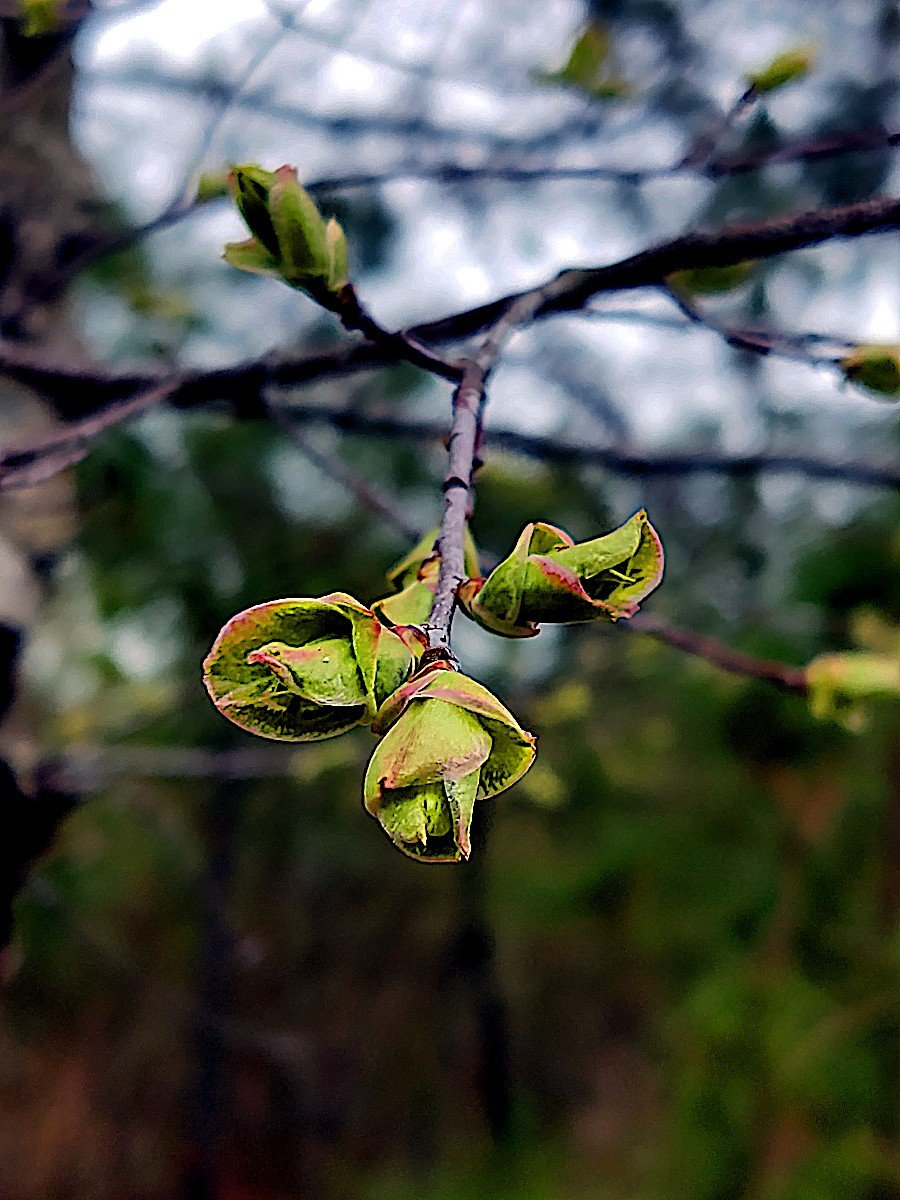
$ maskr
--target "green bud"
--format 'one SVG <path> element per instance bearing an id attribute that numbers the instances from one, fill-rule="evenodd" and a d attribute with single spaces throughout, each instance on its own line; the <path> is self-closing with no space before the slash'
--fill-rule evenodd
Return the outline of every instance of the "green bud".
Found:
<path id="1" fill-rule="evenodd" d="M 334 293 L 338 293 L 349 283 L 348 260 L 348 253 L 346 239 L 342 228 L 333 217 L 328 220 L 325 228 L 327 263 L 327 281 L 328 289 Z"/>
<path id="2" fill-rule="evenodd" d="M 627 96 L 631 91 L 630 85 L 615 73 L 610 33 L 608 28 L 603 22 L 593 21 L 584 28 L 572 46 L 567 60 L 561 69 L 550 72 L 534 72 L 538 81 L 574 87 L 599 99 L 609 99 Z"/>
<path id="3" fill-rule="evenodd" d="M 798 46 L 776 56 L 763 67 L 747 75 L 747 82 L 760 94 L 770 93 L 792 82 L 808 75 L 815 65 L 816 55 L 814 48 L 809 46 Z"/>
<path id="4" fill-rule="evenodd" d="M 232 265 L 252 273 L 278 276 L 291 286 L 305 291 L 325 307 L 334 307 L 335 297 L 348 283 L 346 239 L 340 226 L 333 218 L 326 223 L 312 198 L 299 182 L 294 168 L 283 166 L 271 173 L 252 163 L 234 168 L 231 177 L 237 206 L 253 236 L 249 241 L 227 244 L 223 257 Z"/>
<path id="5" fill-rule="evenodd" d="M 430 617 L 439 576 L 440 558 L 435 549 L 440 530 L 436 528 L 424 535 L 408 554 L 391 568 L 386 577 L 398 590 L 395 594 L 373 602 L 372 610 L 389 624 L 423 625 Z M 478 554 L 473 538 L 467 526 L 464 543 L 464 562 L 466 574 L 471 577 L 481 575 Z"/>
<path id="6" fill-rule="evenodd" d="M 232 173 L 224 170 L 203 172 L 197 181 L 196 198 L 197 203 L 204 203 L 216 199 L 225 197 L 232 193 Z"/>
<path id="7" fill-rule="evenodd" d="M 460 673 L 438 664 L 416 675 L 398 689 L 378 713 L 372 731 L 385 733 L 370 760 L 364 783 L 365 809 L 378 819 L 395 845 L 410 857 L 431 862 L 448 862 L 470 857 L 470 833 L 475 801 L 495 796 L 514 784 L 530 767 L 535 756 L 534 737 L 523 730 L 508 711 L 486 688 Z"/>
<path id="8" fill-rule="evenodd" d="M 662 543 L 642 509 L 615 531 L 577 546 L 565 532 L 543 522 L 527 525 L 510 556 L 498 565 L 488 578 L 468 580 L 459 590 L 459 600 L 464 612 L 485 628 L 506 637 L 529 637 L 539 633 L 539 622 L 569 623 L 603 619 L 613 621 L 634 615 L 643 599 L 659 585 L 663 572 L 664 557 Z"/>
<path id="9" fill-rule="evenodd" d="M 900 345 L 886 344 L 863 344 L 856 347 L 853 353 L 842 359 L 840 365 L 847 379 L 856 384 L 878 394 L 891 397 L 900 396 Z"/>
<path id="10" fill-rule="evenodd" d="M 204 681 L 214 704 L 226 717 L 245 730 L 275 740 L 302 741 L 331 737 L 372 720 L 376 711 L 409 675 L 424 645 L 417 632 L 403 628 L 388 629 L 367 609 L 345 593 L 334 593 L 317 599 L 287 599 L 260 604 L 235 615 L 220 632 L 204 664 Z"/>
<path id="11" fill-rule="evenodd" d="M 231 177 L 236 205 L 246 225 L 255 238 L 276 260 L 280 261 L 281 256 L 278 239 L 269 209 L 269 196 L 277 175 L 254 164 L 233 167 Z"/>
<path id="12" fill-rule="evenodd" d="M 865 723 L 865 706 L 867 702 L 900 697 L 900 657 L 897 653 L 883 654 L 860 651 L 846 651 L 819 656 L 806 667 L 806 675 L 811 711 L 816 718 L 833 720 L 857 732 Z"/>
<path id="13" fill-rule="evenodd" d="M 314 286 L 322 287 L 328 277 L 328 252 L 326 244 L 325 223 L 313 199 L 300 184 L 293 169 L 286 166 L 278 169 L 269 194 L 269 212 L 275 230 L 284 279 L 293 285 L 304 287 L 312 281 Z"/>

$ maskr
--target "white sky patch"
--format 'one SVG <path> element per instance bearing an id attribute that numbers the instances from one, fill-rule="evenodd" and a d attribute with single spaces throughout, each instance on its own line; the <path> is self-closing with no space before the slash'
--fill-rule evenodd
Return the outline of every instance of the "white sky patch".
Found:
<path id="1" fill-rule="evenodd" d="M 375 68 L 351 53 L 334 54 L 323 71 L 321 78 L 324 85 L 334 88 L 342 101 L 353 100 L 370 100 L 377 89 L 379 73 Z"/>
<path id="2" fill-rule="evenodd" d="M 151 46 L 164 51 L 169 58 L 181 63 L 188 63 L 195 59 L 199 51 L 218 35 L 248 21 L 260 21 L 268 16 L 265 6 L 256 0 L 173 0 L 166 0 L 156 7 L 131 17 L 103 25 L 95 34 L 91 47 L 94 65 L 105 65 L 140 46 Z"/>

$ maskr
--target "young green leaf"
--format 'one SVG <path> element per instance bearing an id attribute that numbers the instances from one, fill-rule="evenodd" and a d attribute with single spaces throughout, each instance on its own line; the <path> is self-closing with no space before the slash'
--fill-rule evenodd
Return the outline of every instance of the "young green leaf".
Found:
<path id="1" fill-rule="evenodd" d="M 852 353 L 841 360 L 841 367 L 847 379 L 857 385 L 882 396 L 893 398 L 900 395 L 900 345 L 884 344 L 863 344 L 856 347 Z"/>
<path id="2" fill-rule="evenodd" d="M 759 94 L 770 93 L 808 75 L 814 67 L 816 56 L 814 48 L 809 46 L 798 46 L 777 55 L 761 68 L 748 74 L 747 83 Z"/>
<path id="3" fill-rule="evenodd" d="M 475 801 L 499 794 L 522 777 L 534 761 L 534 740 L 492 694 L 477 682 L 440 664 L 414 675 L 379 711 L 372 730 L 385 733 L 369 762 L 364 785 L 365 808 L 378 819 L 395 845 L 411 857 L 430 862 L 458 861 L 470 855 L 470 833 Z"/>
<path id="4" fill-rule="evenodd" d="M 509 557 L 498 565 L 487 579 L 468 580 L 459 590 L 460 605 L 468 616 L 491 631 L 507 637 L 535 636 L 541 622 L 568 623 L 598 619 L 615 620 L 632 616 L 643 599 L 657 587 L 662 578 L 664 558 L 662 545 L 645 512 L 638 512 L 620 528 L 607 535 L 576 545 L 566 533 L 546 523 L 534 523 L 526 527 Z"/>
<path id="5" fill-rule="evenodd" d="M 330 737 L 372 720 L 377 709 L 407 679 L 423 646 L 408 630 L 389 630 L 366 608 L 342 592 L 315 599 L 288 599 L 260 604 L 235 615 L 220 632 L 204 664 L 204 680 L 212 701 L 227 718 L 247 731 L 275 740 L 302 741 Z"/>

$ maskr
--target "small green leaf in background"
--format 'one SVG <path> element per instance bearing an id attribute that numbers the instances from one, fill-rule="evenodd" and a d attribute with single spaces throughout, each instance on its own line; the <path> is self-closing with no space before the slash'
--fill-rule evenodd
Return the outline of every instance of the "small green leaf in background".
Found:
<path id="1" fill-rule="evenodd" d="M 38 36 L 54 32 L 60 27 L 62 12 L 62 5 L 61 0 L 19 0 L 24 20 L 23 31 L 27 37 Z"/>
<path id="2" fill-rule="evenodd" d="M 841 360 L 841 367 L 847 379 L 856 384 L 880 395 L 894 398 L 900 394 L 900 345 L 888 344 L 859 344 L 852 353 Z"/>
<path id="3" fill-rule="evenodd" d="M 747 75 L 747 82 L 758 94 L 770 93 L 808 75 L 814 67 L 816 58 L 815 49 L 809 46 L 798 46 L 777 55 L 763 67 Z"/>
<path id="4" fill-rule="evenodd" d="M 604 23 L 592 20 L 581 32 L 572 46 L 566 63 L 559 70 L 547 72 L 535 72 L 535 78 L 544 83 L 560 84 L 576 88 L 600 99 L 613 99 L 628 96 L 631 91 L 630 85 L 620 76 L 615 67 L 610 31 Z"/>
<path id="5" fill-rule="evenodd" d="M 900 698 L 900 655 L 896 650 L 889 655 L 857 650 L 822 655 L 813 660 L 806 669 L 810 708 L 814 715 L 821 719 L 832 719 L 855 732 L 865 725 L 866 706 L 869 702 Z"/>

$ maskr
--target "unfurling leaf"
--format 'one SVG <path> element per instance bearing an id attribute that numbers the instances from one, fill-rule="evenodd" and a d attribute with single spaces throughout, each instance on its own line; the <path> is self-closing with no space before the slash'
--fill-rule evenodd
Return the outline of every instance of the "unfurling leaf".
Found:
<path id="1" fill-rule="evenodd" d="M 852 353 L 841 360 L 841 367 L 847 379 L 856 384 L 882 396 L 895 397 L 900 395 L 900 345 L 888 344 L 863 344 L 856 347 Z"/>
<path id="2" fill-rule="evenodd" d="M 254 163 L 235 167 L 231 173 L 231 182 L 237 206 L 253 237 L 248 242 L 227 244 L 224 256 L 231 265 L 253 273 L 277 275 L 291 286 L 303 290 L 325 307 L 334 308 L 339 294 L 348 282 L 346 239 L 339 224 L 332 218 L 326 222 L 312 198 L 299 182 L 295 168 L 283 166 L 272 173 Z"/>
<path id="3" fill-rule="evenodd" d="M 510 556 L 498 565 L 487 579 L 470 579 L 459 588 L 459 604 L 470 617 L 490 631 L 509 637 L 535 636 L 541 622 L 570 623 L 602 619 L 613 621 L 634 615 L 641 601 L 656 588 L 662 579 L 664 556 L 661 541 L 642 509 L 615 531 L 577 546 L 565 532 L 543 522 L 527 525 Z"/>
<path id="4" fill-rule="evenodd" d="M 816 53 L 811 46 L 799 46 L 778 54 L 763 67 L 747 75 L 747 81 L 759 95 L 770 93 L 809 74 L 815 65 Z"/>
<path id="5" fill-rule="evenodd" d="M 536 72 L 534 77 L 543 82 L 561 84 L 576 88 L 600 99 L 612 99 L 629 95 L 631 91 L 630 85 L 615 70 L 609 28 L 601 22 L 592 20 L 581 32 L 571 48 L 567 61 L 559 70 L 548 72 Z"/>
<path id="6" fill-rule="evenodd" d="M 470 832 L 475 801 L 495 796 L 513 785 L 530 767 L 535 757 L 534 738 L 520 727 L 511 713 L 479 682 L 437 663 L 409 679 L 383 706 L 373 723 L 373 731 L 384 734 L 370 760 L 364 783 L 364 807 L 377 819 L 396 846 L 411 857 L 428 862 L 450 862 L 470 857 Z"/>
<path id="7" fill-rule="evenodd" d="M 868 702 L 900 697 L 900 656 L 895 649 L 893 653 L 883 654 L 855 650 L 821 655 L 812 661 L 806 668 L 810 707 L 814 715 L 821 719 L 832 719 L 855 731 L 865 723 L 865 707 Z"/>
<path id="8" fill-rule="evenodd" d="M 257 605 L 234 616 L 220 632 L 204 664 L 204 681 L 214 704 L 228 719 L 247 731 L 275 740 L 302 741 L 332 737 L 372 720 L 377 709 L 408 677 L 423 646 L 416 633 L 407 629 L 387 629 L 372 612 L 344 593 L 333 593 L 317 599 L 286 599 Z"/>
<path id="9" fill-rule="evenodd" d="M 373 602 L 372 610 L 389 624 L 418 625 L 425 623 L 430 616 L 439 577 L 440 559 L 435 548 L 440 531 L 436 528 L 424 535 L 407 555 L 392 567 L 385 578 L 398 589 L 396 593 Z M 479 576 L 480 570 L 477 549 L 467 526 L 465 534 L 464 547 L 465 570 L 468 576 Z"/>

